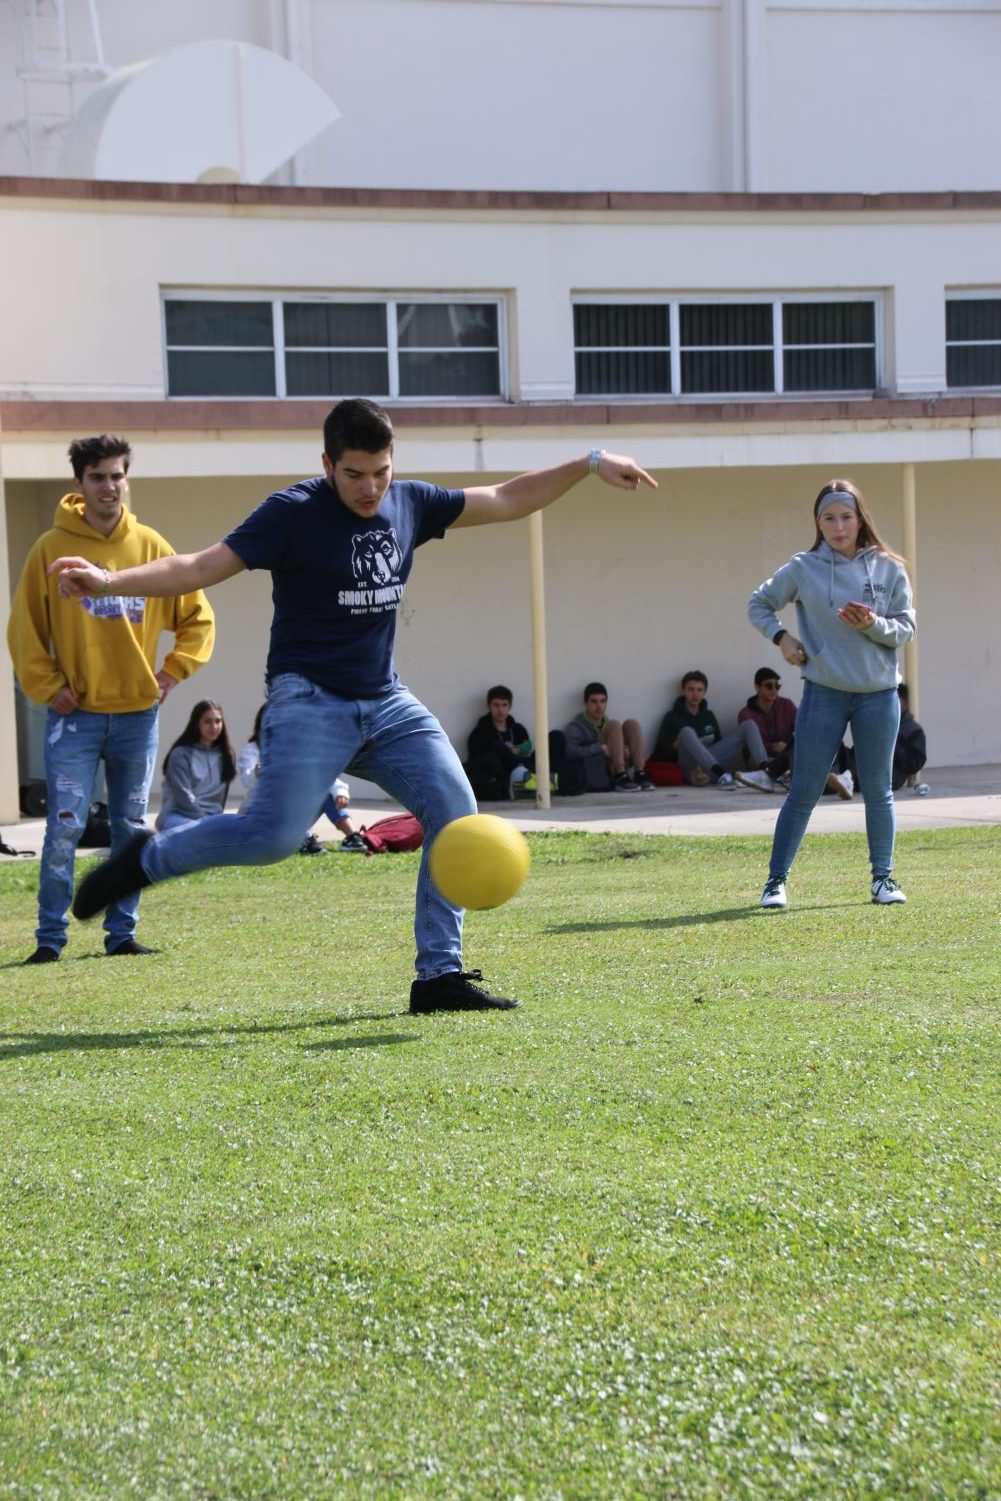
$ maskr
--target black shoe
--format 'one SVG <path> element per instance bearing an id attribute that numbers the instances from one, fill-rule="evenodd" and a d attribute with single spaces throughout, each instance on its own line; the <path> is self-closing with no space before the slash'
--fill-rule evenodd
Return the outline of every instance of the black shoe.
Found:
<path id="1" fill-rule="evenodd" d="M 364 839 L 360 833 L 356 831 L 343 839 L 338 847 L 340 852 L 368 854 L 369 851 Z"/>
<path id="2" fill-rule="evenodd" d="M 39 946 L 34 953 L 23 961 L 23 965 L 29 965 L 49 963 L 58 961 L 60 957 L 59 951 L 46 946 Z"/>
<path id="3" fill-rule="evenodd" d="M 138 942 L 133 938 L 128 938 L 106 952 L 106 957 L 131 956 L 138 956 L 155 954 L 160 952 L 160 950 L 146 946 Z"/>
<path id="4" fill-rule="evenodd" d="M 80 920 L 88 920 L 113 903 L 152 884 L 140 864 L 143 849 L 152 836 L 148 830 L 139 833 L 115 855 L 105 860 L 85 876 L 78 887 L 72 908 L 73 915 Z"/>
<path id="5" fill-rule="evenodd" d="M 302 855 L 319 855 L 325 853 L 324 847 L 315 835 L 311 833 L 307 835 L 299 849 L 298 853 Z"/>
<path id="6" fill-rule="evenodd" d="M 481 970 L 466 972 L 450 972 L 425 981 L 416 980 L 412 983 L 410 997 L 410 1014 L 426 1014 L 438 1011 L 451 1011 L 504 1010 L 518 1008 L 521 1003 L 516 999 L 493 996 L 473 982 L 483 980 Z"/>

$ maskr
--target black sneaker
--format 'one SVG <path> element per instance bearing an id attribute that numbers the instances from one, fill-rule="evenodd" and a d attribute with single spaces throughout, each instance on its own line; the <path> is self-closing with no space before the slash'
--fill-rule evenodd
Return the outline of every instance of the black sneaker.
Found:
<path id="1" fill-rule="evenodd" d="M 157 948 L 147 947 L 131 937 L 124 940 L 114 947 L 106 951 L 106 957 L 133 956 L 142 956 L 155 954 L 160 952 Z"/>
<path id="2" fill-rule="evenodd" d="M 60 957 L 59 951 L 47 946 L 40 946 L 36 948 L 35 952 L 23 961 L 23 965 L 30 965 L 57 962 Z"/>
<path id="3" fill-rule="evenodd" d="M 369 851 L 364 839 L 360 833 L 356 831 L 343 839 L 338 847 L 340 852 L 368 854 Z"/>
<path id="4" fill-rule="evenodd" d="M 654 790 L 655 785 L 651 779 L 644 770 L 638 770 L 635 774 L 635 778 L 638 786 L 641 791 L 645 791 Z"/>
<path id="5" fill-rule="evenodd" d="M 615 777 L 613 786 L 613 790 L 621 792 L 632 793 L 636 793 L 640 791 L 640 786 L 634 779 L 630 773 L 626 772 Z"/>
<path id="6" fill-rule="evenodd" d="M 412 983 L 410 997 L 410 1014 L 426 1014 L 438 1011 L 453 1011 L 504 1010 L 518 1008 L 521 1003 L 516 999 L 493 996 L 474 982 L 483 980 L 481 970 L 466 972 L 450 972 L 425 981 L 416 980 Z"/>
<path id="7" fill-rule="evenodd" d="M 115 855 L 105 860 L 83 878 L 77 890 L 72 907 L 73 915 L 80 920 L 88 920 L 113 903 L 150 885 L 151 881 L 141 866 L 141 853 L 152 835 L 148 830 L 139 833 Z"/>
<path id="8" fill-rule="evenodd" d="M 325 853 L 324 847 L 315 835 L 311 833 L 306 836 L 298 851 L 299 855 L 319 855 Z"/>

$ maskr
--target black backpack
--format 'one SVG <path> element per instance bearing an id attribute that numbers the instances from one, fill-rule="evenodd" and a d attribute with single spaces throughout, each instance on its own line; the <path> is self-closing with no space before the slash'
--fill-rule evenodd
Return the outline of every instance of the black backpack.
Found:
<path id="1" fill-rule="evenodd" d="M 91 848 L 105 848 L 110 847 L 111 839 L 109 813 L 107 805 L 102 802 L 91 803 L 86 826 L 80 842 L 83 846 Z"/>

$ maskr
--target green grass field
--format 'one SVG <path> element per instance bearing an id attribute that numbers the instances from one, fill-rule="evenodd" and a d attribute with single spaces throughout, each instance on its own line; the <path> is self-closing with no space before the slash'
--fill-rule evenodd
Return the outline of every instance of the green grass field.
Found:
<path id="1" fill-rule="evenodd" d="M 164 951 L 151 959 L 105 961 L 98 928 L 76 926 L 63 963 L 17 968 L 32 946 L 37 865 L 0 868 L 0 1135 L 3 1167 L 0 1242 L 0 1496 L 22 1498 L 547 1498 L 999 1498 L 999 829 L 979 828 L 902 835 L 897 856 L 907 907 L 871 906 L 862 836 L 809 837 L 796 864 L 787 913 L 758 910 L 767 841 L 539 834 L 528 885 L 507 908 L 467 919 L 467 962 L 525 1002 L 519 1013 L 414 1019 L 407 1014 L 415 856 L 298 858 L 269 869 L 209 872 L 146 894 L 140 936 Z"/>

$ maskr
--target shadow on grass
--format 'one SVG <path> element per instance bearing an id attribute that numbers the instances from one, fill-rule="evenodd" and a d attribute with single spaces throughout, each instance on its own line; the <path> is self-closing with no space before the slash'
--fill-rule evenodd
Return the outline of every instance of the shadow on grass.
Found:
<path id="1" fill-rule="evenodd" d="M 398 1034 L 387 1033 L 366 1037 L 357 1037 L 307 1044 L 304 1050 L 310 1054 L 331 1051 L 336 1051 L 419 1041 L 418 1033 Z"/>
<path id="2" fill-rule="evenodd" d="M 756 904 L 752 906 L 718 910 L 702 914 L 678 914 L 669 916 L 609 921 L 586 921 L 550 925 L 546 932 L 559 934 L 573 934 L 616 930 L 633 928 L 653 930 L 731 921 L 745 919 L 762 910 Z"/>
<path id="3" fill-rule="evenodd" d="M 359 1014 L 277 1025 L 242 1025 L 178 1029 L 158 1031 L 153 1030 L 122 1033 L 42 1033 L 0 1032 L 0 1060 L 65 1051 L 122 1050 L 137 1048 L 198 1047 L 204 1039 L 291 1033 L 396 1018 L 401 1012 L 393 1011 L 386 1013 Z M 369 1037 L 357 1037 L 316 1044 L 311 1049 L 341 1050 L 417 1040 L 415 1034 L 380 1034 Z"/>
<path id="4" fill-rule="evenodd" d="M 871 904 L 867 901 L 835 903 L 829 902 L 800 905 L 791 911 L 787 909 L 764 909 L 757 903 L 740 908 L 719 910 L 702 914 L 685 914 L 614 921 L 588 921 L 550 925 L 545 931 L 555 934 L 578 934 L 631 929 L 655 930 L 742 920 L 750 918 L 777 921 L 780 915 L 787 921 L 801 915 L 838 906 L 852 907 Z"/>

